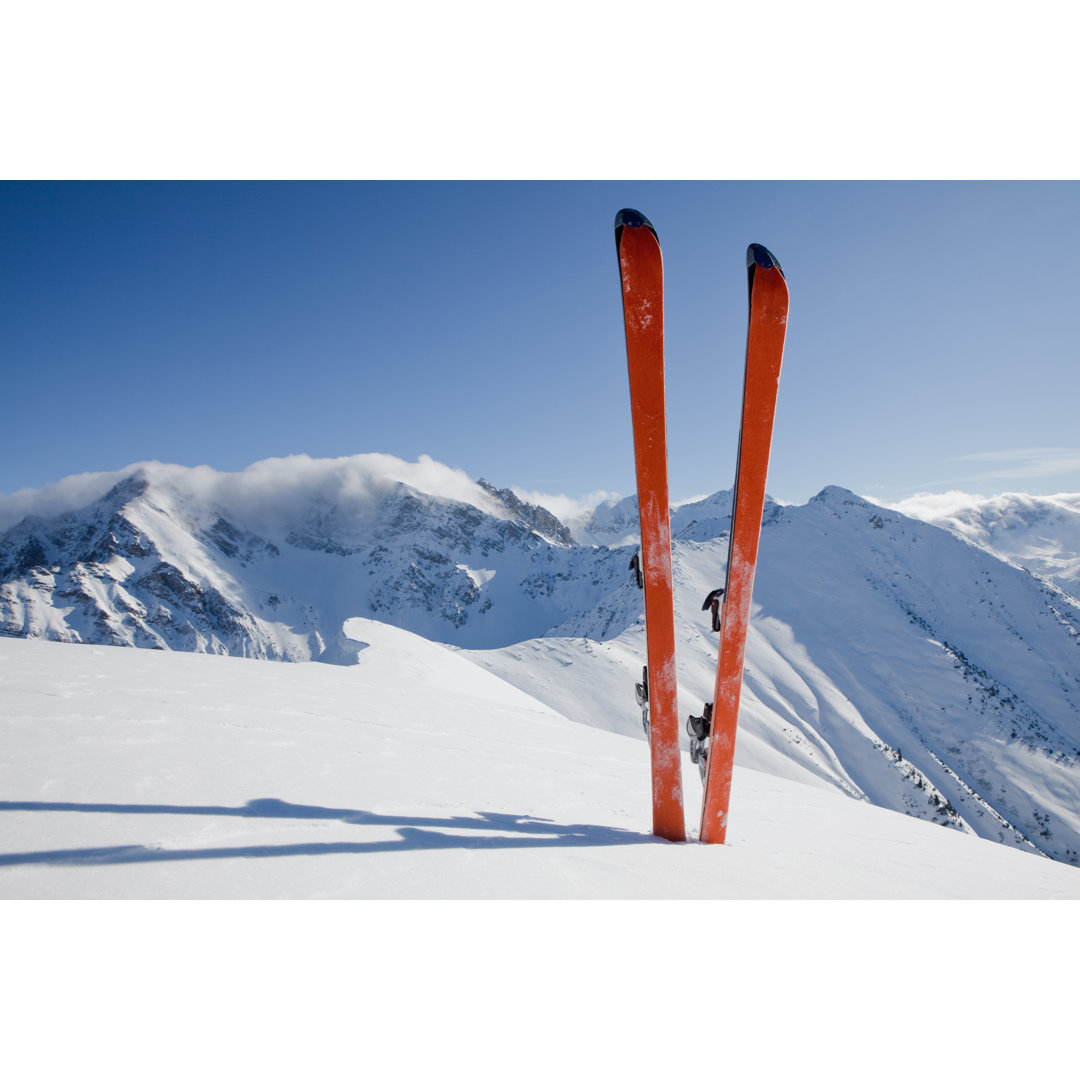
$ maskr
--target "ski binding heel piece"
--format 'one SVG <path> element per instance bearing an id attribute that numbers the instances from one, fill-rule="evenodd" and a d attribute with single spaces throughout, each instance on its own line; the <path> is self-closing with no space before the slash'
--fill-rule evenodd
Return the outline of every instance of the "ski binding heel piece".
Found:
<path id="1" fill-rule="evenodd" d="M 711 731 L 712 703 L 706 703 L 703 709 L 703 715 L 699 717 L 689 716 L 687 722 L 687 732 L 691 737 L 703 740 L 708 738 Z"/>
<path id="2" fill-rule="evenodd" d="M 647 666 L 643 666 L 642 681 L 635 684 L 635 693 L 637 704 L 642 708 L 642 721 L 647 739 L 651 739 L 649 715 L 648 670 Z"/>
<path id="3" fill-rule="evenodd" d="M 707 775 L 708 741 L 711 730 L 712 708 L 712 703 L 705 703 L 702 716 L 688 716 L 686 729 L 690 739 L 689 749 L 692 763 L 698 765 L 703 784 Z"/>

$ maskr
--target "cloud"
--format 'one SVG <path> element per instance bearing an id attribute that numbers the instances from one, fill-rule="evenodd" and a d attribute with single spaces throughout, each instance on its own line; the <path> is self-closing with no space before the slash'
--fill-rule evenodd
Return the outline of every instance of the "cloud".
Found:
<path id="1" fill-rule="evenodd" d="M 1030 496 L 1033 488 L 1040 491 L 1040 498 L 1056 499 L 1072 507 L 1078 495 L 1064 491 L 1067 483 L 1075 493 L 1080 484 L 1080 449 L 1065 447 L 1032 447 L 973 452 L 949 460 L 981 468 L 926 484 L 926 488 L 946 488 L 942 491 L 915 490 L 911 495 L 887 501 L 874 494 L 865 495 L 868 500 L 924 520 L 942 519 L 982 506 L 996 496 L 1012 498 Z M 1047 479 L 1057 477 L 1063 481 L 1056 494 L 1051 494 Z"/>
<path id="2" fill-rule="evenodd" d="M 137 463 L 120 470 L 104 472 L 89 472 L 70 476 L 40 489 L 26 488 L 11 494 L 0 495 L 0 531 L 5 530 L 29 516 L 49 517 L 85 507 L 103 496 L 121 480 L 149 463 Z"/>
<path id="3" fill-rule="evenodd" d="M 909 517 L 932 522 L 952 517 L 964 511 L 983 507 L 991 497 L 975 495 L 956 490 L 939 493 L 918 493 L 898 501 L 878 504 L 895 510 Z"/>
<path id="4" fill-rule="evenodd" d="M 1080 493 L 1060 493 L 1049 495 L 1036 495 L 1020 492 L 1006 492 L 990 495 L 979 495 L 956 490 L 939 493 L 919 493 L 898 501 L 880 504 L 911 517 L 934 523 L 950 522 L 963 530 L 965 521 L 974 520 L 983 515 L 1006 516 L 1015 511 L 1034 506 L 1055 507 L 1074 513 L 1080 513 Z"/>
<path id="5" fill-rule="evenodd" d="M 25 489 L 10 495 L 0 495 L 0 530 L 6 530 L 29 515 L 48 517 L 89 506 L 123 479 L 141 471 L 155 484 L 169 489 L 182 499 L 191 496 L 208 505 L 227 505 L 243 524 L 257 532 L 308 514 L 314 500 L 360 515 L 377 512 L 377 496 L 401 482 L 423 492 L 471 504 L 494 516 L 506 516 L 507 511 L 463 472 L 421 455 L 416 462 L 408 462 L 390 455 L 376 453 L 321 460 L 304 454 L 261 460 L 236 473 L 223 472 L 204 465 L 191 467 L 153 461 L 137 463 L 116 471 L 80 474 L 39 489 Z"/>
<path id="6" fill-rule="evenodd" d="M 600 505 L 606 502 L 618 501 L 622 496 L 617 493 L 608 491 L 596 491 L 579 498 L 558 494 L 552 494 L 530 491 L 512 486 L 513 493 L 524 502 L 543 507 L 549 511 L 572 530 L 576 524 L 584 520 Z"/>
<path id="7" fill-rule="evenodd" d="M 370 453 L 330 459 L 317 459 L 303 454 L 260 461 L 235 474 L 218 474 L 240 497 L 281 499 L 294 497 L 307 498 L 314 492 L 332 501 L 361 502 L 400 483 L 421 491 L 472 504 L 490 512 L 494 501 L 464 472 L 439 463 L 427 455 L 421 455 L 416 462 L 409 462 L 388 454 Z"/>
<path id="8" fill-rule="evenodd" d="M 1027 448 L 981 452 L 963 455 L 955 460 L 991 466 L 969 479 L 1027 479 L 1063 475 L 1080 471 L 1080 448 Z"/>

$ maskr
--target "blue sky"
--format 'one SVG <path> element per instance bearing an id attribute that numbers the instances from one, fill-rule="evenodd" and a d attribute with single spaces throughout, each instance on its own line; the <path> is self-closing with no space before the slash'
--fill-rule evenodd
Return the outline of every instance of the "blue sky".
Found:
<path id="1" fill-rule="evenodd" d="M 1080 283 L 1080 185 L 1069 182 L 508 182 L 3 183 L 0 187 L 0 332 L 3 341 L 5 417 L 0 430 L 0 493 L 45 485 L 73 473 L 115 469 L 149 459 L 235 471 L 262 458 L 302 453 L 318 457 L 377 451 L 412 460 L 423 454 L 499 485 L 572 496 L 633 491 L 632 441 L 612 218 L 623 206 L 638 208 L 656 224 L 665 255 L 669 460 L 674 500 L 730 487 L 733 475 L 746 322 L 744 254 L 748 242 L 765 243 L 784 264 L 792 297 L 769 487 L 775 498 L 801 503 L 831 482 L 883 501 L 940 491 L 1080 491 L 1080 376 L 1074 326 Z"/>

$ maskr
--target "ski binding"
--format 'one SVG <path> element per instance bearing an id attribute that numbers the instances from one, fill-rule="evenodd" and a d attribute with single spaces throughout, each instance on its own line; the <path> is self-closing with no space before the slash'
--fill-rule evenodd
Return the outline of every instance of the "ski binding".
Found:
<path id="1" fill-rule="evenodd" d="M 713 632 L 719 632 L 721 628 L 721 608 L 722 600 L 725 590 L 722 588 L 717 588 L 710 592 L 703 603 L 701 610 L 704 611 L 709 610 L 711 613 L 711 626 Z"/>
<path id="2" fill-rule="evenodd" d="M 651 739 L 649 714 L 648 671 L 647 666 L 643 666 L 642 681 L 635 684 L 635 693 L 637 704 L 642 708 L 642 722 L 647 739 Z"/>
<path id="3" fill-rule="evenodd" d="M 711 731 L 712 713 L 712 702 L 704 704 L 702 716 L 689 716 L 687 722 L 686 729 L 690 739 L 690 755 L 692 763 L 698 765 L 703 784 L 707 775 L 708 744 Z"/>

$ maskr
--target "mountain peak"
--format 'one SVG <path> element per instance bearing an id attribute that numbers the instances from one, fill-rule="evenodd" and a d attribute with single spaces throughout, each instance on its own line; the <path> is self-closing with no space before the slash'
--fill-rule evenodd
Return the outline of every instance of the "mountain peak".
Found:
<path id="1" fill-rule="evenodd" d="M 869 507 L 874 505 L 851 491 L 838 485 L 827 485 L 816 495 L 811 498 L 809 503 L 822 503 L 832 506 L 846 506 Z"/>
<path id="2" fill-rule="evenodd" d="M 505 507 L 516 519 L 540 535 L 557 543 L 568 546 L 573 545 L 575 541 L 569 529 L 553 514 L 544 507 L 524 502 L 509 488 L 498 489 L 481 477 L 476 484 Z"/>
<path id="3" fill-rule="evenodd" d="M 118 506 L 143 496 L 151 488 L 151 479 L 146 467 L 140 466 L 131 473 L 120 480 L 101 498 L 100 502 Z"/>

